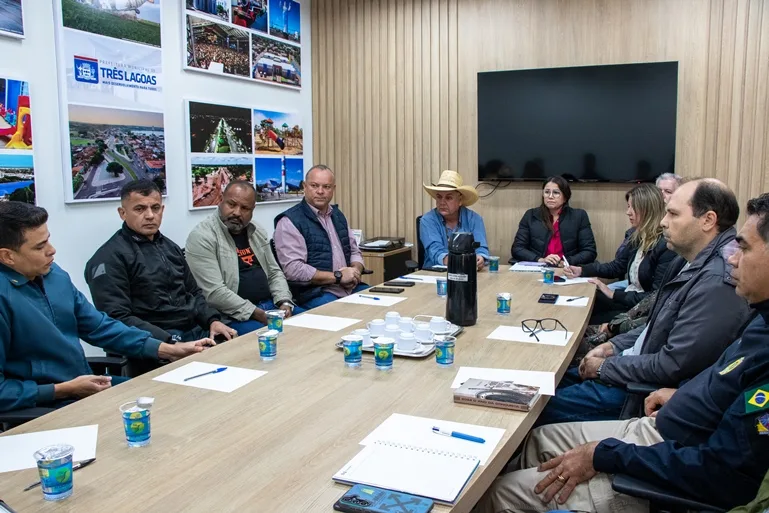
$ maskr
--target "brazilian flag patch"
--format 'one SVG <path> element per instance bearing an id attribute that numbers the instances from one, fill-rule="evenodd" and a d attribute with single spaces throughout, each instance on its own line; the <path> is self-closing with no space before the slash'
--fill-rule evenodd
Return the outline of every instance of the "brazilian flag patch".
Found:
<path id="1" fill-rule="evenodd" d="M 762 410 L 769 408 L 769 383 L 758 387 L 744 393 L 746 413 L 749 413 Z"/>

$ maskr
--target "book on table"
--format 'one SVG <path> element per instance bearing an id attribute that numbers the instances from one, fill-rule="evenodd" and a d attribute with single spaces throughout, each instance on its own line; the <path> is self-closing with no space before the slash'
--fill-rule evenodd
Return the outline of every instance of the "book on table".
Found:
<path id="1" fill-rule="evenodd" d="M 529 411 L 540 395 L 539 387 L 513 383 L 513 381 L 499 381 L 469 378 L 454 391 L 454 402 L 479 405 L 523 411 Z"/>

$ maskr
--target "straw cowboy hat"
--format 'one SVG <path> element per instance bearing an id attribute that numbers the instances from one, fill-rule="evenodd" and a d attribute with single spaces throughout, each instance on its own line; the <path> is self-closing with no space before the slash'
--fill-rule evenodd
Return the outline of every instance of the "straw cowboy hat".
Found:
<path id="1" fill-rule="evenodd" d="M 462 206 L 469 206 L 477 202 L 479 197 L 475 188 L 463 185 L 463 180 L 458 172 L 450 170 L 444 170 L 441 174 L 437 184 L 429 185 L 423 184 L 424 190 L 434 199 L 437 192 L 448 192 L 455 191 L 460 193 L 462 197 Z"/>

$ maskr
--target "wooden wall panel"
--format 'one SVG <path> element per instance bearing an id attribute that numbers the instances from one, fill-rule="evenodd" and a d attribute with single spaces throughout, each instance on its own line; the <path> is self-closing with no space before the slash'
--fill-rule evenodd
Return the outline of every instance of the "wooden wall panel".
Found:
<path id="1" fill-rule="evenodd" d="M 769 189 L 769 0 L 313 0 L 313 89 L 315 162 L 328 164 L 337 172 L 337 199 L 353 226 L 362 228 L 366 236 L 399 234 L 414 240 L 414 218 L 433 206 L 430 199 L 420 185 L 437 179 L 442 169 L 457 169 L 473 185 L 477 172 L 477 72 L 490 70 L 674 60 L 679 62 L 679 85 L 676 170 L 686 176 L 713 176 L 723 180 L 736 191 L 742 205 L 751 197 Z M 507 258 L 520 215 L 540 201 L 538 184 L 515 184 L 495 190 L 483 183 L 478 190 L 485 197 L 473 208 L 484 216 L 492 252 Z M 626 226 L 623 185 L 574 185 L 573 206 L 588 208 L 602 259 L 611 258 Z"/>

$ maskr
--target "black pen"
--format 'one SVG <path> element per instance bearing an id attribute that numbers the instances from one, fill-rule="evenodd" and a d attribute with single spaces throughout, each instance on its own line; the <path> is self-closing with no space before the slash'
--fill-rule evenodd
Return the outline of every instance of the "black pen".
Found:
<path id="1" fill-rule="evenodd" d="M 83 461 L 73 464 L 72 469 L 73 472 L 87 466 L 95 461 L 95 457 L 91 459 L 83 460 Z M 40 485 L 42 482 L 38 481 L 24 488 L 24 492 L 28 491 Z"/>
<path id="2" fill-rule="evenodd" d="M 586 298 L 586 296 L 581 296 L 577 297 L 573 297 L 566 300 L 568 302 L 570 302 L 581 299 Z"/>

